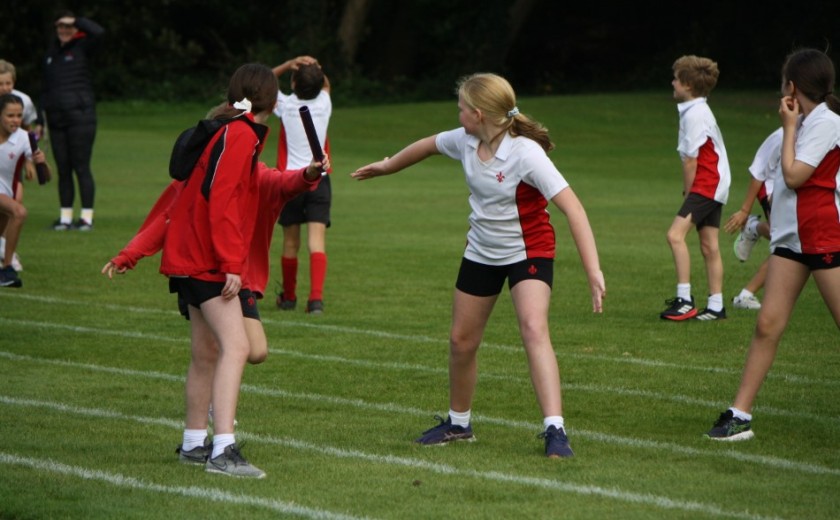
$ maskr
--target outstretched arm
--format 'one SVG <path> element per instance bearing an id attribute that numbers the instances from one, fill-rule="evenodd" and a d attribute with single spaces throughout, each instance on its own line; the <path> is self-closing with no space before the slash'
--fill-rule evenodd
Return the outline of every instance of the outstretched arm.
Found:
<path id="1" fill-rule="evenodd" d="M 553 197 L 552 201 L 566 216 L 571 234 L 579 253 L 590 287 L 593 308 L 593 312 L 599 313 L 603 312 L 603 299 L 606 294 L 604 275 L 601 270 L 594 236 L 585 210 L 572 189 L 568 187 Z"/>
<path id="2" fill-rule="evenodd" d="M 363 180 L 379 176 L 393 174 L 417 163 L 432 155 L 440 153 L 435 143 L 436 134 L 417 141 L 409 145 L 392 157 L 387 157 L 380 161 L 361 167 L 351 174 L 351 177 L 358 180 Z"/>

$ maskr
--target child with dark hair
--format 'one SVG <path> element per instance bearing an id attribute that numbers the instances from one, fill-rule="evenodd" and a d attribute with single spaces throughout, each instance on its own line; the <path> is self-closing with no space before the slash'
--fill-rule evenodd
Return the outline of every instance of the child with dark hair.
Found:
<path id="1" fill-rule="evenodd" d="M 781 167 L 775 174 L 772 204 L 771 249 L 765 286 L 765 297 L 761 307 L 743 371 L 740 386 L 731 407 L 722 413 L 707 434 L 710 439 L 725 441 L 747 440 L 754 436 L 751 426 L 752 408 L 756 397 L 774 361 L 781 338 L 790 319 L 796 302 L 808 279 L 812 277 L 836 325 L 840 328 L 840 201 L 840 99 L 834 94 L 835 70 L 831 59 L 822 51 L 804 48 L 789 55 L 782 69 L 782 97 L 779 108 L 782 130 Z"/>
<path id="2" fill-rule="evenodd" d="M 301 224 L 307 224 L 307 241 L 310 263 L 310 286 L 306 312 L 315 315 L 324 313 L 323 291 L 327 267 L 327 258 L 325 246 L 326 230 L 330 225 L 331 187 L 329 175 L 325 175 L 317 189 L 303 194 L 289 202 L 282 211 L 279 222 L 283 230 L 283 247 L 281 259 L 282 288 L 275 301 L 281 310 L 294 310 L 297 302 L 297 286 L 298 256 L 301 245 Z M 280 76 L 291 70 L 291 94 L 277 93 L 277 105 L 274 112 L 282 121 L 278 145 L 278 166 L 280 170 L 301 168 L 310 163 L 312 154 L 300 117 L 299 108 L 304 105 L 308 107 L 320 142 L 329 153 L 329 144 L 327 133 L 332 107 L 330 95 L 330 83 L 317 61 L 308 55 L 288 60 L 273 69 L 274 75 Z"/>

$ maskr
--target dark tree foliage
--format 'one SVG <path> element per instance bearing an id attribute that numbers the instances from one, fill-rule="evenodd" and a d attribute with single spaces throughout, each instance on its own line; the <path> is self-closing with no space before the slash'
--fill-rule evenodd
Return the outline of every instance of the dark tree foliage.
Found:
<path id="1" fill-rule="evenodd" d="M 618 1 L 569 2 L 558 0 L 298 0 L 236 2 L 217 0 L 147 0 L 143 2 L 24 0 L 6 0 L 1 16 L 5 33 L 0 41 L 0 57 L 17 65 L 19 88 L 38 98 L 42 55 L 54 34 L 52 22 L 58 8 L 68 8 L 105 26 L 107 34 L 95 62 L 94 79 L 100 99 L 220 100 L 230 73 L 243 62 L 257 61 L 272 66 L 301 53 L 318 57 L 330 77 L 338 102 L 367 102 L 450 98 L 457 77 L 476 71 L 493 71 L 507 76 L 521 94 L 560 93 L 670 88 L 672 61 L 683 54 L 707 55 L 720 63 L 722 88 L 775 88 L 783 57 L 796 47 L 809 46 L 827 50 L 837 64 L 840 41 L 840 1 L 814 0 L 793 10 L 789 1 L 769 0 L 762 2 L 711 0 L 698 5 Z M 353 2 L 353 16 L 344 17 L 345 6 Z M 341 38 L 354 38 L 349 47 Z"/>

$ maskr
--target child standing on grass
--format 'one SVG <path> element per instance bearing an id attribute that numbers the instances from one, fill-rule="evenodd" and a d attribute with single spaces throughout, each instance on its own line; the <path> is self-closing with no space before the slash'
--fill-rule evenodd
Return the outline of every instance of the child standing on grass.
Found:
<path id="1" fill-rule="evenodd" d="M 750 345 L 739 388 L 732 406 L 721 415 L 707 435 L 710 439 L 728 441 L 746 440 L 753 437 L 751 411 L 755 398 L 773 363 L 781 337 L 791 316 L 795 304 L 806 282 L 812 276 L 836 324 L 840 329 L 840 99 L 833 94 L 835 86 L 835 68 L 829 57 L 822 51 L 804 48 L 789 55 L 782 69 L 782 98 L 779 111 L 783 132 L 781 152 L 781 171 L 774 183 L 771 249 L 765 288 L 765 296 Z"/>
<path id="2" fill-rule="evenodd" d="M 719 75 L 718 64 L 707 58 L 690 55 L 679 58 L 673 65 L 674 78 L 672 82 L 674 99 L 678 102 L 679 126 L 678 150 L 682 162 L 683 178 L 683 203 L 668 231 L 667 238 L 674 259 L 677 281 L 676 296 L 666 301 L 668 308 L 660 314 L 660 318 L 675 321 L 694 319 L 707 321 L 726 318 L 722 295 L 723 267 L 718 240 L 722 207 L 727 201 L 730 183 L 730 170 L 722 136 L 712 112 L 707 103 L 707 97 L 715 86 Z M 697 312 L 691 290 L 690 275 L 690 254 L 686 242 L 686 238 L 692 226 L 696 227 L 705 264 L 709 293 L 707 306 L 701 312 Z"/>
<path id="3" fill-rule="evenodd" d="M 351 177 L 362 180 L 398 172 L 432 155 L 441 154 L 461 161 L 470 191 L 470 228 L 454 294 L 449 363 L 450 409 L 448 418 L 425 432 L 416 442 L 423 445 L 437 445 L 453 441 L 474 439 L 470 421 L 472 401 L 477 380 L 477 353 L 488 319 L 507 278 L 529 364 L 532 382 L 544 419 L 545 454 L 552 458 L 573 456 L 564 427 L 559 371 L 548 328 L 548 319 L 555 251 L 555 237 L 547 209 L 549 199 L 565 214 L 589 281 L 593 311 L 601 313 L 605 288 L 594 237 L 584 208 L 564 178 L 545 153 L 554 148 L 546 129 L 519 112 L 514 91 L 505 78 L 492 74 L 475 74 L 462 79 L 458 86 L 459 128 L 421 139 L 390 158 L 358 168 Z"/>
<path id="4" fill-rule="evenodd" d="M 301 245 L 301 224 L 307 224 L 307 242 L 309 254 L 310 286 L 305 312 L 315 315 L 323 314 L 324 309 L 323 292 L 327 268 L 327 256 L 325 247 L 326 230 L 330 225 L 331 188 L 329 176 L 325 175 L 316 190 L 301 195 L 288 203 L 281 213 L 279 222 L 283 230 L 283 246 L 281 260 L 282 288 L 276 299 L 277 306 L 282 310 L 294 310 L 297 302 L 297 287 L 298 255 Z M 273 71 L 278 78 L 290 70 L 292 94 L 288 94 L 278 91 L 278 101 L 274 113 L 281 119 L 282 123 L 278 144 L 278 166 L 279 170 L 302 168 L 310 163 L 312 155 L 308 140 L 303 128 L 299 111 L 301 106 L 307 106 L 320 142 L 329 151 L 327 132 L 332 109 L 329 81 L 315 58 L 307 56 L 300 56 L 275 67 Z"/>
<path id="5" fill-rule="evenodd" d="M 33 160 L 38 163 L 45 163 L 44 153 L 39 150 L 33 154 L 27 132 L 21 128 L 23 117 L 23 101 L 13 93 L 0 95 L 0 235 L 6 236 L 6 246 L 2 260 L 4 265 L 0 270 L 0 287 L 22 287 L 22 282 L 12 264 L 13 255 L 16 250 L 22 228 L 27 217 L 26 209 L 15 197 L 15 190 L 19 182 L 21 170 L 24 169 L 27 178 L 32 179 L 35 175 Z"/>
<path id="6" fill-rule="evenodd" d="M 276 104 L 277 81 L 270 68 L 259 64 L 246 64 L 237 69 L 230 81 L 227 94 L 228 106 L 217 114 L 218 119 L 235 119 L 218 130 L 206 147 L 171 210 L 163 248 L 160 272 L 170 278 L 170 292 L 176 292 L 187 305 L 191 327 L 192 355 L 186 383 L 186 402 L 211 394 L 214 414 L 213 448 L 206 464 L 206 471 L 235 476 L 263 478 L 266 473 L 247 462 L 235 441 L 234 424 L 242 375 L 250 349 L 239 298 L 250 244 L 253 238 L 259 200 L 259 189 L 255 180 L 258 161 L 268 129 L 264 124 Z M 202 441 L 206 437 L 207 407 L 202 410 L 188 404 L 185 438 Z"/>
<path id="7" fill-rule="evenodd" d="M 782 129 L 779 128 L 768 136 L 759 148 L 749 169 L 751 180 L 747 193 L 740 209 L 729 217 L 724 227 L 725 231 L 732 233 L 741 230 L 734 244 L 735 255 L 742 263 L 747 260 L 760 237 L 770 238 L 770 220 L 771 206 L 770 202 L 773 190 L 773 179 L 780 168 Z M 733 298 L 734 308 L 756 310 L 761 308 L 761 303 L 755 295 L 765 284 L 768 261 L 765 260 L 751 279 L 738 295 Z M 750 214 L 756 197 L 763 209 L 766 221 L 762 223 L 758 216 Z"/>

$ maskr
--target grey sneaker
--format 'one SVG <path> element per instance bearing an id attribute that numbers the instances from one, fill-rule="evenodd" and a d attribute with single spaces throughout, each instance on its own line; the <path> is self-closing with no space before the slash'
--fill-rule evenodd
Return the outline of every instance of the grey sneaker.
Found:
<path id="1" fill-rule="evenodd" d="M 215 458 L 208 459 L 206 463 L 206 472 L 223 474 L 229 476 L 255 478 L 261 479 L 266 476 L 265 472 L 250 464 L 240 453 L 239 448 L 235 443 L 226 447 L 221 455 Z"/>
<path id="2" fill-rule="evenodd" d="M 179 455 L 179 462 L 187 464 L 199 464 L 203 465 L 207 463 L 208 458 L 212 451 L 212 444 L 208 436 L 204 442 L 204 446 L 198 446 L 189 451 L 185 451 L 182 449 L 182 445 L 178 445 L 176 451 Z"/>

